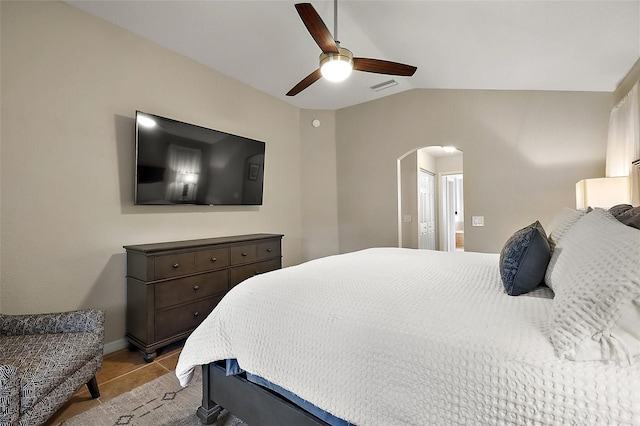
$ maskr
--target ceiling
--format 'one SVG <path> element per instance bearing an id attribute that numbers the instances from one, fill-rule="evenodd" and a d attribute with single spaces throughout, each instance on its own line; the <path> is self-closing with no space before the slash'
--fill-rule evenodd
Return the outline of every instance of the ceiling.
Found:
<path id="1" fill-rule="evenodd" d="M 354 1 L 342 0 L 338 2 L 338 34 L 341 45 L 353 51 L 355 56 L 383 59 L 418 66 L 414 77 L 395 77 L 398 85 L 376 92 L 369 87 L 390 80 L 391 76 L 358 72 L 342 83 L 331 83 L 321 79 L 296 97 L 286 97 L 285 93 L 318 67 L 319 50 L 293 7 L 296 1 L 215 1 L 66 1 L 71 4 L 299 108 L 333 110 L 361 103 L 403 91 L 417 88 L 460 89 L 602 91 L 611 93 L 640 56 L 640 0 L 560 1 L 490 1 L 424 0 Z M 333 34 L 333 1 L 316 0 L 311 2 Z"/>

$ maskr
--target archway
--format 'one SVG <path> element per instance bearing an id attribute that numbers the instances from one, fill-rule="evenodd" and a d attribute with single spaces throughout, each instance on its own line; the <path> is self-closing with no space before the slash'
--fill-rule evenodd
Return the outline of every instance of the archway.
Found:
<path id="1" fill-rule="evenodd" d="M 397 159 L 397 176 L 398 246 L 408 248 L 421 248 L 441 250 L 462 250 L 464 246 L 464 201 L 462 180 L 463 170 L 463 153 L 455 147 L 436 145 L 413 149 Z M 433 177 L 433 188 L 430 189 L 430 176 Z"/>

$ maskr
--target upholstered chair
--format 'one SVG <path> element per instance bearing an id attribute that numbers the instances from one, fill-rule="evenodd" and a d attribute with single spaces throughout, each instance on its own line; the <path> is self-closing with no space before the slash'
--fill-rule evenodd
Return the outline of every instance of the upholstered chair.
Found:
<path id="1" fill-rule="evenodd" d="M 43 423 L 77 392 L 86 383 L 93 398 L 98 398 L 99 392 L 95 375 L 102 365 L 104 340 L 104 328 L 105 312 L 100 310 L 82 310 L 70 312 L 29 315 L 0 315 L 0 425 L 38 425 Z"/>

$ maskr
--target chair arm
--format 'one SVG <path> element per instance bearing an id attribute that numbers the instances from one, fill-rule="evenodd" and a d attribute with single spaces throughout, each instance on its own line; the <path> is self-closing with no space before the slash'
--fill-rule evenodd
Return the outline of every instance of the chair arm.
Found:
<path id="1" fill-rule="evenodd" d="M 10 365 L 0 365 L 0 425 L 12 425 L 16 424 L 20 414 L 20 380 L 17 374 L 17 368 Z"/>
<path id="2" fill-rule="evenodd" d="M 90 332 L 104 335 L 104 330 L 105 312 L 101 310 L 92 309 L 67 312 L 25 315 L 8 315 L 0 314 L 0 335 L 8 336 L 13 335 L 48 334 L 57 333 L 80 332 Z"/>

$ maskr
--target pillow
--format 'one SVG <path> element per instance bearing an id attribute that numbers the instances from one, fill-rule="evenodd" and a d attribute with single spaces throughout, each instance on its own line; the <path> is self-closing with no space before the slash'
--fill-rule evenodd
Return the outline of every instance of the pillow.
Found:
<path id="1" fill-rule="evenodd" d="M 640 207 L 633 207 L 629 206 L 629 208 L 615 216 L 617 220 L 626 225 L 631 226 L 637 229 L 640 229 Z"/>
<path id="2" fill-rule="evenodd" d="M 610 214 L 617 218 L 619 215 L 625 212 L 630 209 L 632 209 L 632 206 L 628 204 L 619 204 L 612 207 L 608 210 Z"/>
<path id="3" fill-rule="evenodd" d="M 549 320 L 550 339 L 557 353 L 561 358 L 573 360 L 613 360 L 631 362 L 633 356 L 640 354 L 640 261 L 640 230 L 620 224 L 610 213 L 602 209 L 596 209 L 577 221 L 566 233 L 557 245 L 556 250 L 559 254 L 555 267 L 551 273 L 553 281 L 561 284 L 554 288 L 555 296 Z"/>
<path id="4" fill-rule="evenodd" d="M 540 222 L 536 222 L 516 232 L 506 243 L 501 252 L 499 261 L 500 273 L 505 290 L 510 295 L 518 295 L 529 292 L 538 286 L 543 280 L 551 255 L 549 243 L 545 232 Z"/>
<path id="5" fill-rule="evenodd" d="M 551 276 L 559 254 L 555 252 L 556 246 L 567 231 L 582 217 L 586 214 L 591 211 L 591 208 L 587 209 L 575 209 L 564 207 L 555 215 L 548 227 L 549 243 L 552 254 L 551 258 L 549 262 L 545 276 L 545 284 L 555 291 L 557 283 L 554 283 Z"/>
<path id="6" fill-rule="evenodd" d="M 591 210 L 589 209 L 575 209 L 564 207 L 554 216 L 547 228 L 552 252 L 554 247 L 570 227 L 583 216 Z"/>

